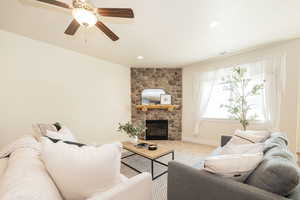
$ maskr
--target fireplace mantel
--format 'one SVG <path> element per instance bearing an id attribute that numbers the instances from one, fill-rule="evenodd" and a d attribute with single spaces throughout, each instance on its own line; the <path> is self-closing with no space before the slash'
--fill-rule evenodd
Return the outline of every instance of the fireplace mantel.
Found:
<path id="1" fill-rule="evenodd" d="M 173 111 L 175 109 L 179 108 L 179 105 L 164 105 L 161 104 L 157 105 L 137 105 L 136 108 L 141 110 L 145 112 L 146 112 L 150 109 L 164 109 L 169 111 Z"/>

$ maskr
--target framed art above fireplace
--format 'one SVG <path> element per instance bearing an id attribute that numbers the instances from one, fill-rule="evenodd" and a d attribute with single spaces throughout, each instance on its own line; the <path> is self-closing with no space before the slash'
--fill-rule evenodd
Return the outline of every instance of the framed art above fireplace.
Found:
<path id="1" fill-rule="evenodd" d="M 154 89 L 144 89 L 141 94 L 141 97 L 142 105 L 157 105 L 161 103 L 161 95 L 166 94 L 166 93 L 164 89 L 158 89 L 152 88 Z"/>
<path id="2" fill-rule="evenodd" d="M 171 105 L 172 103 L 172 96 L 168 94 L 161 94 L 160 99 L 160 104 L 165 105 Z"/>

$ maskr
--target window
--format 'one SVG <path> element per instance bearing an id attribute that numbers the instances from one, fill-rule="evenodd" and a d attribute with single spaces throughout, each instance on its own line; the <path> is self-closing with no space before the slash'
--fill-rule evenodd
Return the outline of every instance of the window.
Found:
<path id="1" fill-rule="evenodd" d="M 221 108 L 221 104 L 228 104 L 229 102 L 228 100 L 232 94 L 230 91 L 224 90 L 224 84 L 222 84 L 222 78 L 230 73 L 232 73 L 233 67 L 229 68 L 223 69 L 216 71 L 215 80 L 208 80 L 214 82 L 211 82 L 211 91 L 203 90 L 203 92 L 210 92 L 206 108 L 204 113 L 203 118 L 216 119 L 229 119 L 231 114 L 227 112 L 226 108 Z M 255 63 L 240 65 L 240 67 L 247 69 L 247 76 L 252 79 L 249 84 L 248 89 L 253 88 L 253 86 L 257 84 L 261 84 L 264 80 L 264 76 L 263 72 L 262 63 L 259 62 Z M 252 105 L 252 109 L 248 112 L 249 116 L 257 115 L 256 120 L 263 121 L 265 120 L 264 113 L 265 106 L 264 90 L 259 94 L 261 95 L 253 96 L 249 97 L 247 100 L 250 105 Z"/>

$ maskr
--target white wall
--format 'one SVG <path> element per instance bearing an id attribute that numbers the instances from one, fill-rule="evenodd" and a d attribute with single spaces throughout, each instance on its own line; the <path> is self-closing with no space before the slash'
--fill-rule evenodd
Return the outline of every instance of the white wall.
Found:
<path id="1" fill-rule="evenodd" d="M 298 106 L 298 93 L 300 84 L 299 80 L 299 70 L 300 64 L 299 60 L 300 56 L 299 54 L 300 50 L 300 39 L 287 42 L 267 47 L 242 54 L 221 59 L 194 64 L 183 69 L 183 139 L 203 143 L 215 145 L 219 144 L 221 135 L 233 133 L 235 129 L 240 128 L 239 124 L 235 122 L 225 121 L 207 121 L 203 123 L 200 129 L 200 136 L 197 137 L 193 136 L 193 129 L 195 120 L 194 113 L 195 108 L 193 105 L 193 74 L 200 71 L 218 67 L 227 66 L 245 62 L 262 56 L 269 55 L 279 52 L 287 52 L 287 75 L 286 92 L 282 100 L 280 129 L 288 134 L 290 142 L 290 148 L 292 151 L 296 151 L 297 142 L 298 112 L 297 114 Z M 259 125 L 254 125 L 249 128 L 257 129 L 262 127 Z"/>
<path id="2" fill-rule="evenodd" d="M 32 132 L 31 125 L 37 122 L 53 122 L 58 121 L 67 125 L 79 138 L 82 142 L 97 143 L 103 143 L 119 139 L 116 129 L 119 121 L 130 121 L 130 72 L 129 68 L 80 54 L 44 43 L 6 32 L 0 30 L 0 133 L 1 137 L 0 142 L 0 147 L 18 136 Z"/>

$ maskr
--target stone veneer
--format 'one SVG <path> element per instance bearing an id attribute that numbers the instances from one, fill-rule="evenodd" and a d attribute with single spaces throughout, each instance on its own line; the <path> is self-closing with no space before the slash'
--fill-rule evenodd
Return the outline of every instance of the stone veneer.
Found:
<path id="1" fill-rule="evenodd" d="M 181 140 L 182 136 L 182 69 L 178 68 L 131 68 L 131 117 L 133 123 L 139 123 L 146 120 L 169 120 L 168 135 L 170 140 Z M 140 111 L 142 110 L 137 110 L 136 105 L 141 105 L 141 94 L 144 89 L 150 89 L 153 88 L 157 88 L 164 89 L 166 93 L 172 95 L 172 104 L 181 106 L 173 111 L 153 109 L 146 112 Z"/>

